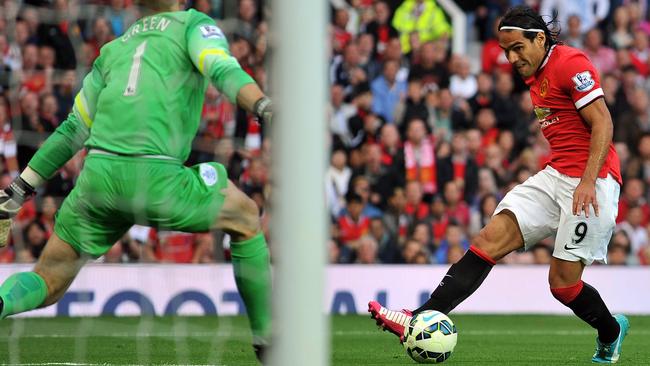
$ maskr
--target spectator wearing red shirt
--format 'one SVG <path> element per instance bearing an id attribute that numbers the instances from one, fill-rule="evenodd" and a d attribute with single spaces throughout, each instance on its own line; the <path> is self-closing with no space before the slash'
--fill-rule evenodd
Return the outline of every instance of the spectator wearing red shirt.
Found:
<path id="1" fill-rule="evenodd" d="M 349 14 L 346 9 L 340 8 L 342 9 L 336 9 L 334 13 L 334 19 L 332 33 L 332 38 L 334 50 L 342 50 L 352 39 L 352 35 L 346 29 L 349 19 Z"/>
<path id="2" fill-rule="evenodd" d="M 379 141 L 382 152 L 382 165 L 392 166 L 401 176 L 404 176 L 404 163 L 403 148 L 398 129 L 394 124 L 386 124 L 380 128 L 380 136 Z"/>
<path id="3" fill-rule="evenodd" d="M 166 263 L 199 263 L 210 262 L 210 253 L 214 245 L 214 239 L 210 233 L 186 233 L 174 231 L 158 231 L 152 228 L 149 232 L 149 238 L 144 248 L 144 254 L 145 260 Z"/>
<path id="4" fill-rule="evenodd" d="M 483 138 L 480 129 L 473 128 L 466 131 L 467 143 L 468 153 L 475 159 L 478 166 L 483 166 L 485 159 L 485 150 L 483 144 Z"/>
<path id="5" fill-rule="evenodd" d="M 427 219 L 430 223 L 434 246 L 438 246 L 444 237 L 447 227 L 449 223 L 449 217 L 447 213 L 447 209 L 444 201 L 441 195 L 435 195 L 431 204 L 430 215 Z"/>
<path id="6" fill-rule="evenodd" d="M 38 54 L 38 47 L 33 44 L 28 44 L 23 48 L 22 55 L 22 68 L 18 74 L 21 81 L 21 88 L 26 91 L 30 92 L 39 93 L 46 90 L 48 86 L 47 83 L 46 75 L 43 70 L 38 68 L 39 57 Z"/>
<path id="7" fill-rule="evenodd" d="M 619 200 L 618 211 L 618 215 L 616 221 L 617 224 L 623 222 L 627 217 L 628 209 L 632 206 L 639 207 L 642 213 L 641 222 L 641 226 L 646 226 L 650 219 L 650 206 L 644 196 L 644 184 L 642 180 L 637 178 L 632 178 L 625 181 L 622 194 Z"/>
<path id="8" fill-rule="evenodd" d="M 367 234 L 370 227 L 370 217 L 363 215 L 363 199 L 360 195 L 353 191 L 349 191 L 346 195 L 346 210 L 340 215 L 338 220 L 339 236 L 339 240 L 344 247 L 356 248 L 356 241 L 366 234 Z"/>
<path id="9" fill-rule="evenodd" d="M 234 107 L 214 86 L 210 85 L 206 91 L 205 102 L 202 111 L 201 118 L 205 125 L 202 135 L 211 139 L 219 139 L 224 137 L 227 129 L 231 131 L 234 127 Z"/>
<path id="10" fill-rule="evenodd" d="M 406 199 L 406 205 L 404 211 L 406 214 L 410 216 L 412 221 L 419 221 L 425 219 L 429 214 L 429 208 L 426 202 L 423 201 L 423 191 L 420 183 L 416 181 L 411 181 L 406 183 L 405 195 Z"/>
<path id="11" fill-rule="evenodd" d="M 469 207 L 465 201 L 462 201 L 462 192 L 458 185 L 458 183 L 454 181 L 448 181 L 444 187 L 444 199 L 447 206 L 446 213 L 450 220 L 454 220 L 466 230 L 469 224 L 470 218 L 470 212 Z"/>
<path id="12" fill-rule="evenodd" d="M 478 111 L 476 118 L 476 125 L 481 133 L 481 147 L 486 148 L 491 145 L 496 143 L 499 132 L 499 130 L 496 126 L 497 121 L 493 110 L 488 108 L 484 108 Z"/>
<path id="13" fill-rule="evenodd" d="M 101 17 L 94 20 L 92 31 L 92 36 L 89 41 L 89 44 L 92 48 L 94 56 L 93 59 L 95 59 L 99 56 L 100 50 L 103 46 L 114 39 L 115 37 L 112 32 L 111 26 L 109 22 L 106 18 Z"/>
<path id="14" fill-rule="evenodd" d="M 454 181 L 458 183 L 463 192 L 463 197 L 466 201 L 471 202 L 477 190 L 478 184 L 478 167 L 472 156 L 469 153 L 467 146 L 467 139 L 465 133 L 459 132 L 453 135 L 451 145 L 451 154 L 446 157 L 442 158 L 437 161 L 437 170 L 438 186 L 443 187 L 449 181 Z"/>
<path id="15" fill-rule="evenodd" d="M 498 41 L 495 37 L 499 23 L 501 18 L 499 16 L 494 22 L 493 36 L 485 42 L 481 51 L 482 69 L 483 72 L 490 74 L 500 71 L 508 73 L 512 73 L 512 66 L 508 61 L 503 50 L 499 45 Z"/>
<path id="16" fill-rule="evenodd" d="M 472 114 L 476 114 L 479 109 L 486 108 L 492 108 L 494 105 L 494 99 L 493 82 L 492 75 L 482 72 L 477 77 L 477 90 L 476 94 L 469 99 L 468 102 L 472 110 Z"/>

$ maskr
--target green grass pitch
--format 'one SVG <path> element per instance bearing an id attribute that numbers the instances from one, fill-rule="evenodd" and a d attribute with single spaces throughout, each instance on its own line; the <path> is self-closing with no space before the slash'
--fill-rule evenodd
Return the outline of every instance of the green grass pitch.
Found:
<path id="1" fill-rule="evenodd" d="M 29 365 L 222 365 L 257 365 L 250 347 L 250 339 L 246 319 L 242 317 L 213 317 L 121 318 L 104 317 L 100 318 L 72 318 L 8 319 L 0 322 L 0 364 Z M 575 317 L 527 315 L 496 316 L 492 315 L 451 315 L 459 330 L 458 344 L 452 357 L 444 365 L 589 365 L 595 342 L 595 332 Z M 385 332 L 379 332 L 370 317 L 354 316 L 331 317 L 332 365 L 414 365 L 394 336 Z M 650 317 L 631 316 L 631 332 L 624 344 L 620 365 L 650 365 Z"/>

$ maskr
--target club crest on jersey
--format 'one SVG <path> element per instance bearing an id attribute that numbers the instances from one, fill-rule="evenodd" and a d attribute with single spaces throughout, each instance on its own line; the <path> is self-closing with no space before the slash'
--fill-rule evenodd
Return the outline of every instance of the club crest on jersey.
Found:
<path id="1" fill-rule="evenodd" d="M 547 94 L 549 85 L 549 80 L 545 77 L 542 82 L 540 86 L 540 95 L 543 99 Z"/>
<path id="2" fill-rule="evenodd" d="M 222 31 L 217 26 L 209 25 L 205 25 L 200 27 L 200 30 L 202 34 L 203 38 L 211 38 L 216 39 L 225 38 L 225 37 Z"/>
<path id="3" fill-rule="evenodd" d="M 199 165 L 199 172 L 201 177 L 205 184 L 209 187 L 215 185 L 218 181 L 218 175 L 216 170 L 213 165 L 208 164 L 204 163 Z"/>
<path id="4" fill-rule="evenodd" d="M 577 73 L 572 79 L 575 84 L 575 89 L 580 92 L 583 92 L 591 90 L 595 84 L 595 82 L 592 77 L 589 71 L 582 71 L 584 72 Z"/>

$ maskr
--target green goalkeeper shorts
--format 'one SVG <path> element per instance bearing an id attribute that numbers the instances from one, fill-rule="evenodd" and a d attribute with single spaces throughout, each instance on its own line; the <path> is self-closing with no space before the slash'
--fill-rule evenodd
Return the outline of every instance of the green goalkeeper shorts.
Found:
<path id="1" fill-rule="evenodd" d="M 216 163 L 203 163 L 188 168 L 176 161 L 154 158 L 115 156 L 111 155 L 89 154 L 74 188 L 57 213 L 54 231 L 59 237 L 73 247 L 77 252 L 99 257 L 108 251 L 134 223 L 162 229 L 195 232 L 207 231 L 212 226 L 219 214 L 225 198 L 221 190 L 227 187 L 227 173 L 223 165 Z"/>

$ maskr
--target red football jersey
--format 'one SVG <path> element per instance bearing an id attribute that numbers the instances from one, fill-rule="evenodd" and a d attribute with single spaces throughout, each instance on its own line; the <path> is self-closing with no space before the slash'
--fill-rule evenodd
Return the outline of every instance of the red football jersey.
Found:
<path id="1" fill-rule="evenodd" d="M 526 83 L 530 86 L 530 94 L 541 129 L 551 148 L 551 155 L 549 165 L 564 174 L 573 177 L 582 177 L 590 152 L 591 128 L 582 118 L 578 111 L 604 95 L 597 71 L 584 53 L 571 47 L 563 45 L 552 46 L 536 74 L 527 79 Z M 609 172 L 621 184 L 620 164 L 614 145 L 610 142 L 608 153 L 598 176 L 604 179 Z"/>

